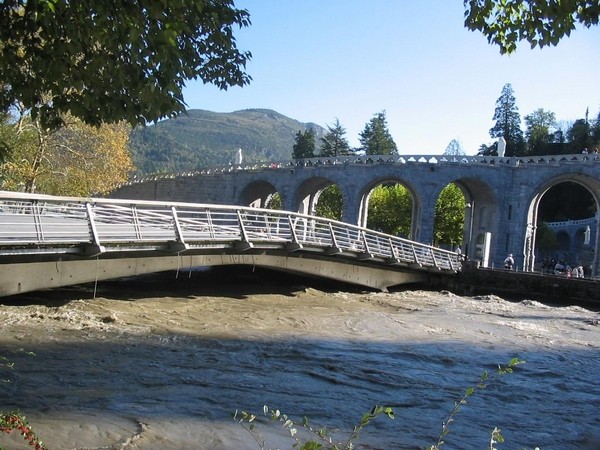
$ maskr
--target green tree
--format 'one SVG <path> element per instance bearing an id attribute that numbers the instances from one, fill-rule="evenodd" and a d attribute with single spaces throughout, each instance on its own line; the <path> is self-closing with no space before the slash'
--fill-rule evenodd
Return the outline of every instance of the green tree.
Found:
<path id="1" fill-rule="evenodd" d="M 457 184 L 451 183 L 444 188 L 441 192 L 436 203 L 434 221 L 434 245 L 446 245 L 453 249 L 457 245 L 462 245 L 465 216 L 465 210 L 466 204 L 464 196 Z"/>
<path id="2" fill-rule="evenodd" d="M 315 214 L 318 216 L 340 221 L 342 219 L 343 199 L 341 191 L 337 185 L 334 184 L 329 186 L 320 192 L 315 210 Z"/>
<path id="3" fill-rule="evenodd" d="M 321 138 L 321 143 L 320 152 L 321 156 L 329 157 L 344 156 L 350 155 L 352 152 L 349 144 L 345 136 L 346 132 L 345 128 L 341 126 L 337 118 L 333 126 L 327 126 L 327 132 L 324 137 Z"/>
<path id="4" fill-rule="evenodd" d="M 497 142 L 495 142 L 489 145 L 485 144 L 481 144 L 478 150 L 478 155 L 497 155 Z"/>
<path id="5" fill-rule="evenodd" d="M 14 0 L 0 3 L 0 112 L 21 103 L 44 128 L 59 127 L 66 113 L 90 125 L 126 121 L 132 124 L 144 124 L 186 111 L 182 91 L 187 80 L 198 79 L 225 89 L 233 85 L 244 86 L 252 79 L 243 71 L 252 54 L 237 49 L 233 32 L 234 26 L 244 27 L 250 24 L 248 11 L 234 8 L 233 0 L 172 0 L 168 2 L 152 0 L 138 0 L 133 2 L 52 0 Z"/>
<path id="6" fill-rule="evenodd" d="M 547 222 L 541 222 L 538 226 L 536 232 L 536 247 L 541 253 L 543 258 L 550 257 L 559 247 L 559 245 L 556 234 L 548 225 Z"/>
<path id="7" fill-rule="evenodd" d="M 12 134 L 13 136 L 12 127 L 10 123 L 10 115 L 6 114 L 0 113 L 0 164 L 7 159 L 9 155 L 11 147 L 10 141 L 12 140 Z"/>
<path id="8" fill-rule="evenodd" d="M 280 195 L 277 191 L 268 197 L 268 198 L 266 202 L 265 208 L 275 210 L 281 210 L 282 208 L 282 200 Z"/>
<path id="9" fill-rule="evenodd" d="M 590 149 L 587 150 L 591 150 L 600 151 L 600 110 L 597 117 L 593 122 L 591 126 L 591 135 L 592 145 Z"/>
<path id="10" fill-rule="evenodd" d="M 596 0 L 579 0 L 559 1 L 537 0 L 517 1 L 495 0 L 464 0 L 465 12 L 465 25 L 468 29 L 482 32 L 489 42 L 498 46 L 502 54 L 515 52 L 518 41 L 526 40 L 532 48 L 551 45 L 555 46 L 564 36 L 569 36 L 578 24 L 588 27 L 598 24 L 600 12 L 600 3 Z"/>
<path id="11" fill-rule="evenodd" d="M 541 107 L 524 118 L 527 126 L 527 129 L 525 134 L 528 146 L 528 154 L 533 155 L 537 155 L 548 154 L 548 150 L 549 144 L 553 142 L 553 132 L 550 131 L 556 126 L 556 121 L 555 114 L 552 112 L 543 110 Z"/>
<path id="12" fill-rule="evenodd" d="M 455 139 L 453 139 L 448 145 L 444 151 L 444 155 L 459 156 L 465 155 L 465 153 L 459 140 Z"/>
<path id="13" fill-rule="evenodd" d="M 506 147 L 505 156 L 519 156 L 523 154 L 524 150 L 524 142 L 523 133 L 521 127 L 521 120 L 513 90 L 511 84 L 507 83 L 503 87 L 501 95 L 496 102 L 495 112 L 492 120 L 496 121 L 494 126 L 490 130 L 490 136 L 493 138 L 503 137 L 506 142 Z M 494 150 L 496 150 L 496 146 L 493 146 Z"/>
<path id="14" fill-rule="evenodd" d="M 361 146 L 360 150 L 364 151 L 366 155 L 390 155 L 398 153 L 397 147 L 388 129 L 385 111 L 373 115 L 375 116 L 366 124 L 364 129 L 360 134 L 359 139 Z"/>
<path id="15" fill-rule="evenodd" d="M 593 139 L 593 131 L 588 119 L 588 112 L 587 110 L 585 119 L 579 119 L 575 121 L 567 132 L 568 146 L 570 153 L 579 153 L 586 149 L 591 150 L 596 144 Z"/>
<path id="16" fill-rule="evenodd" d="M 367 222 L 367 227 L 376 230 L 389 234 L 406 237 L 410 237 L 412 218 L 412 197 L 408 190 L 401 184 L 388 184 L 375 187 L 370 194 L 369 200 Z"/>
<path id="17" fill-rule="evenodd" d="M 311 158 L 315 156 L 315 133 L 313 129 L 309 128 L 303 132 L 302 131 L 298 131 L 295 138 L 296 142 L 293 146 L 292 159 L 306 158 Z"/>

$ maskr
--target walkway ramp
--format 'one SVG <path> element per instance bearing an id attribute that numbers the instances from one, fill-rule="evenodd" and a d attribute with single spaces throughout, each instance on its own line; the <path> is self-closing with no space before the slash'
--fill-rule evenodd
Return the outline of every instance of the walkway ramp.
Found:
<path id="1" fill-rule="evenodd" d="M 169 270 L 190 270 L 194 268 L 219 265 L 251 265 L 336 280 L 382 290 L 396 285 L 426 281 L 431 273 L 456 273 L 462 265 L 459 256 L 452 252 L 344 223 L 317 217 L 282 211 L 222 205 L 62 197 L 6 192 L 0 191 L 0 296 Z"/>

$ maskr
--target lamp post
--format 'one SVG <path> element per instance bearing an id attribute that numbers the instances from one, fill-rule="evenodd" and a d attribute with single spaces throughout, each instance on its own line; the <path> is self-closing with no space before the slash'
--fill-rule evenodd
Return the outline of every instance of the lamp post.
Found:
<path id="1" fill-rule="evenodd" d="M 472 242 L 473 230 L 474 215 L 475 203 L 474 201 L 470 201 L 472 202 L 466 204 L 466 208 L 470 210 L 470 214 L 469 227 L 468 237 L 466 246 L 466 250 L 465 252 L 466 256 L 470 258 L 471 242 Z"/>

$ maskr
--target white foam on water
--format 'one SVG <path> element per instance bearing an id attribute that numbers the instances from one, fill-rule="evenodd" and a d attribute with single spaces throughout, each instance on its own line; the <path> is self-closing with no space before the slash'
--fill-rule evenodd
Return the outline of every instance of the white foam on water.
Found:
<path id="1" fill-rule="evenodd" d="M 484 370 L 494 374 L 496 366 L 516 356 L 528 361 L 511 374 L 500 378 L 474 395 L 456 418 L 447 440 L 449 448 L 483 448 L 494 426 L 503 428 L 509 448 L 597 449 L 600 402 L 600 330 L 598 313 L 578 307 L 550 307 L 534 301 L 510 302 L 496 296 L 462 297 L 445 292 L 407 291 L 395 293 L 327 293 L 311 288 L 288 295 L 239 293 L 214 296 L 107 298 L 73 301 L 58 307 L 36 305 L 0 307 L 2 353 L 15 362 L 15 369 L 1 374 L 10 378 L 1 409 L 20 408 L 51 449 L 125 448 L 130 449 L 256 449 L 255 440 L 229 417 L 237 408 L 260 413 L 265 402 L 299 419 L 306 414 L 314 423 L 337 429 L 342 437 L 373 404 L 392 404 L 398 417 L 394 422 L 380 417 L 360 438 L 378 448 L 414 448 L 434 444 L 441 424 L 466 388 L 473 385 Z M 270 447 L 292 448 L 285 429 L 259 424 Z M 0 435 L 0 447 L 10 438 Z"/>

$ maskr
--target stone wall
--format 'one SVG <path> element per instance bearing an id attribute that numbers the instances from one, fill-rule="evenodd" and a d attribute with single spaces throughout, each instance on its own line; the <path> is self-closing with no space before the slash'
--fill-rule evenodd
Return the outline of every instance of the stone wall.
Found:
<path id="1" fill-rule="evenodd" d="M 578 305 L 600 311 L 600 283 L 594 279 L 576 278 L 568 278 L 564 276 L 544 275 L 533 272 L 519 272 L 503 270 L 496 270 L 467 267 L 463 271 L 452 277 L 445 278 L 446 288 L 460 295 L 496 295 L 504 298 L 516 300 L 523 300 L 527 299 L 539 301 L 543 303 L 563 306 L 572 305 Z"/>

